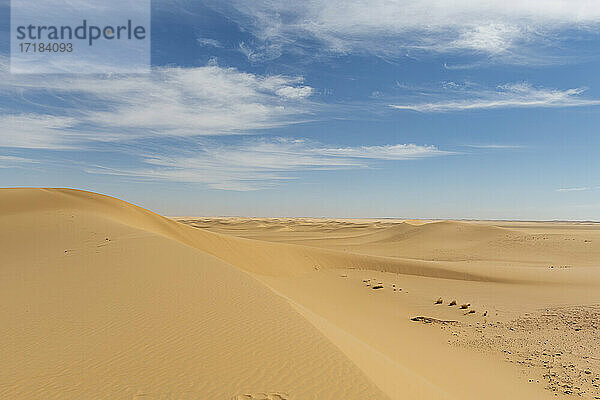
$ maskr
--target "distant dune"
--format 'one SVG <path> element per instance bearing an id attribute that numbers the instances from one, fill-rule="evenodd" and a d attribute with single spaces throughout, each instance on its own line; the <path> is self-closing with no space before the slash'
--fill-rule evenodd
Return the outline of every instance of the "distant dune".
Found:
<path id="1" fill-rule="evenodd" d="M 93 193 L 66 189 L 0 189 L 0 399 L 297 399 L 540 399 L 570 396 L 589 399 L 600 395 L 600 340 L 597 323 L 600 313 L 600 229 L 599 225 L 492 222 L 431 222 L 368 220 L 204 218 L 169 219 L 117 199 Z"/>

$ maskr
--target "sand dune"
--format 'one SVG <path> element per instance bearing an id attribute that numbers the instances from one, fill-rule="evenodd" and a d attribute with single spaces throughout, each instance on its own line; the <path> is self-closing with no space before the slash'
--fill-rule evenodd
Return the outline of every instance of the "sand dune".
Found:
<path id="1" fill-rule="evenodd" d="M 350 260 L 366 257 L 360 266 L 316 271 L 295 277 L 271 276 L 260 278 L 300 306 L 315 323 L 366 372 L 373 381 L 393 398 L 514 398 L 525 399 L 567 396 L 594 398 L 600 395 L 600 354 L 596 344 L 600 338 L 594 319 L 600 299 L 600 224 L 588 223 L 413 221 L 389 220 L 354 220 L 268 219 L 262 221 L 263 226 L 289 226 L 275 235 L 267 230 L 243 225 L 244 219 L 183 219 L 184 223 L 207 230 L 261 240 L 329 250 L 348 255 Z M 415 322 L 411 319 L 420 316 L 429 321 L 455 321 L 451 324 Z M 330 227 L 344 225 L 342 234 Z M 437 391 L 424 394 L 425 387 Z"/>
<path id="2" fill-rule="evenodd" d="M 365 229 L 365 223 L 358 222 L 356 231 L 349 225 L 344 236 L 337 236 L 321 231 L 322 221 L 315 222 L 311 230 L 305 220 L 302 229 L 296 229 L 294 222 L 287 222 L 291 227 L 292 233 L 280 232 L 274 235 L 262 229 L 242 228 L 232 223 L 225 228 L 221 219 L 203 219 L 199 225 L 195 220 L 181 218 L 182 222 L 215 232 L 267 241 L 310 246 L 359 254 L 406 259 L 437 261 L 446 266 L 482 262 L 493 262 L 497 266 L 517 265 L 521 267 L 596 267 L 600 258 L 600 224 L 588 223 L 553 223 L 533 222 L 527 223 L 438 221 L 416 225 L 412 222 L 384 220 L 378 224 L 372 222 L 370 229 Z M 527 274 L 526 270 L 520 269 L 516 275 Z M 479 272 L 485 274 L 487 268 L 478 268 Z M 297 235 L 301 230 L 302 236 Z"/>
<path id="3" fill-rule="evenodd" d="M 46 190 L 1 190 L 0 194 L 2 259 L 0 286 L 0 399 L 112 399 L 153 398 L 228 399 L 246 394 L 261 398 L 260 393 L 271 393 L 273 398 L 332 399 L 386 398 L 353 363 L 285 301 L 249 275 L 214 257 L 165 236 L 178 237 L 177 224 L 116 200 L 82 192 Z"/>
<path id="4" fill-rule="evenodd" d="M 90 398 L 141 399 L 532 399 L 556 398 L 555 394 L 589 399 L 600 395 L 600 368 L 595 304 L 600 304 L 600 225 L 576 224 L 294 219 L 192 218 L 169 219 L 117 199 L 88 192 L 60 189 L 0 189 L 0 360 L 0 399 L 86 399 Z"/>

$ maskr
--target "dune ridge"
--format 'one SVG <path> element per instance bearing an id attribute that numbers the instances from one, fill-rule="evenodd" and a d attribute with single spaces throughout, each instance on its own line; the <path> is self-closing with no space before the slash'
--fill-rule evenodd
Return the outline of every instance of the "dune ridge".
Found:
<path id="1" fill-rule="evenodd" d="M 296 244 L 260 241 L 192 228 L 139 207 L 111 197 L 83 191 L 66 189 L 4 189 L 0 204 L 3 213 L 12 214 L 23 212 L 36 204 L 43 204 L 39 211 L 76 210 L 107 219 L 169 238 L 213 255 L 229 263 L 252 273 L 275 276 L 296 275 L 324 268 L 341 268 L 372 269 L 397 273 L 453 279 L 500 282 L 529 281 L 540 277 L 524 275 L 516 278 L 509 272 L 500 270 L 479 272 L 474 268 L 450 262 L 362 254 L 353 252 L 346 252 L 328 248 L 318 248 Z"/>

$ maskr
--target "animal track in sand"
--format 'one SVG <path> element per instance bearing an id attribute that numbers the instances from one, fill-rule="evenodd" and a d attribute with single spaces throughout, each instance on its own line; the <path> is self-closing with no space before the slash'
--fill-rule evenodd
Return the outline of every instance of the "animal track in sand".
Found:
<path id="1" fill-rule="evenodd" d="M 386 285 L 382 282 L 376 279 L 363 279 L 362 282 L 366 287 L 371 287 L 371 289 L 375 290 L 384 289 Z M 396 284 L 391 284 L 391 287 L 394 292 L 401 292 L 402 288 L 398 288 Z M 409 292 L 404 292 L 407 293 Z"/>
<path id="2" fill-rule="evenodd" d="M 556 265 L 552 265 L 548 268 L 553 269 L 569 269 L 573 267 L 570 265 L 560 265 L 554 266 Z"/>
<path id="3" fill-rule="evenodd" d="M 290 399 L 288 395 L 284 393 L 270 392 L 268 393 L 245 394 L 241 394 L 233 397 L 232 400 L 288 400 Z"/>
<path id="4" fill-rule="evenodd" d="M 369 287 L 374 290 L 380 290 L 385 288 L 384 283 L 377 279 L 371 278 L 362 279 L 362 283 L 367 287 Z M 460 310 L 464 311 L 463 315 L 472 315 L 476 313 L 476 311 L 472 309 L 469 310 L 471 303 L 461 303 L 459 307 Z M 402 291 L 402 288 L 398 288 L 396 283 L 389 285 L 394 292 L 398 292 Z M 444 304 L 444 301 L 442 297 L 438 297 L 432 304 L 437 305 Z M 448 306 L 454 306 L 458 304 L 456 299 L 452 299 L 448 304 Z M 487 310 L 484 316 L 487 316 Z M 404 293 L 409 293 L 405 291 Z"/>
<path id="5" fill-rule="evenodd" d="M 476 313 L 476 311 L 472 309 L 468 310 L 471 305 L 470 303 L 464 303 L 459 306 L 459 310 L 467 311 L 462 314 L 465 315 L 471 315 Z M 438 296 L 437 300 L 434 301 L 434 305 L 438 305 L 443 304 L 443 298 Z M 448 306 L 453 306 L 457 305 L 457 300 L 453 300 L 449 302 Z M 487 316 L 487 310 L 484 315 L 482 316 Z"/>

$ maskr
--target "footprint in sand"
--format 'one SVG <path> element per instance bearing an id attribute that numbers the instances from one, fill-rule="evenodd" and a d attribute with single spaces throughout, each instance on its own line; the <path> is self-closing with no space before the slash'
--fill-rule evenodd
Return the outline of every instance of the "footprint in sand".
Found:
<path id="1" fill-rule="evenodd" d="M 245 394 L 241 394 L 233 397 L 232 400 L 289 400 L 289 396 L 287 394 L 283 393 L 271 392 L 273 393 L 267 393 Z"/>

